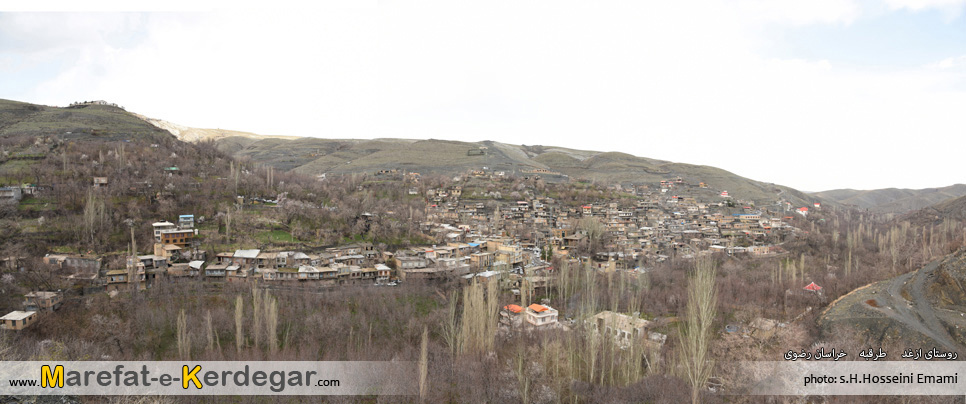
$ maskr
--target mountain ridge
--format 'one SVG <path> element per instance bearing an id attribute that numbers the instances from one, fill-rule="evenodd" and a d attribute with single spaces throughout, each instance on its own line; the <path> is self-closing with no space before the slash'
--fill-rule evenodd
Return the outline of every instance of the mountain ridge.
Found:
<path id="1" fill-rule="evenodd" d="M 563 147 L 514 145 L 490 141 L 471 142 L 429 139 L 337 139 L 301 138 L 292 140 L 227 137 L 216 140 L 220 149 L 238 157 L 244 157 L 285 170 L 292 170 L 308 174 L 346 174 L 362 172 L 374 173 L 384 170 L 399 170 L 424 174 L 463 174 L 473 170 L 500 172 L 522 176 L 533 174 L 554 182 L 581 180 L 635 185 L 648 184 L 655 185 L 664 180 L 681 179 L 693 185 L 705 182 L 711 189 L 728 192 L 735 197 L 770 203 L 784 198 L 797 207 L 825 201 L 789 187 L 751 180 L 715 167 L 673 162 L 636 156 L 621 152 L 599 152 L 568 149 Z M 482 155 L 468 155 L 476 150 L 485 150 Z"/>
<path id="2" fill-rule="evenodd" d="M 890 188 L 867 190 L 840 189 L 816 192 L 812 194 L 828 200 L 832 200 L 847 206 L 853 206 L 860 209 L 866 209 L 880 213 L 891 213 L 902 214 L 929 207 L 941 202 L 957 198 L 966 195 L 966 184 L 956 184 L 944 187 L 916 189 Z"/>
<path id="3" fill-rule="evenodd" d="M 87 104 L 64 107 L 43 106 L 13 101 L 1 101 L 0 106 L 0 135 L 40 137 L 54 134 L 66 140 L 122 140 L 137 136 L 149 136 L 154 143 L 178 140 L 192 142 L 213 141 L 218 148 L 237 158 L 246 158 L 260 164 L 311 175 L 374 173 L 392 170 L 442 175 L 464 175 L 474 171 L 521 176 L 539 176 L 549 182 L 585 181 L 648 187 L 651 191 L 660 191 L 659 182 L 670 180 L 679 186 L 686 184 L 698 188 L 702 182 L 710 197 L 725 190 L 736 200 L 754 201 L 759 205 L 777 206 L 782 201 L 790 203 L 783 208 L 805 206 L 826 200 L 785 186 L 755 181 L 718 168 L 635 156 L 619 151 L 604 152 L 580 150 L 557 146 L 515 145 L 486 140 L 473 142 L 431 139 L 332 139 L 258 135 L 254 133 L 219 129 L 197 129 L 133 113 L 109 104 Z M 673 185 L 666 192 L 674 196 Z"/>
<path id="4" fill-rule="evenodd" d="M 473 141 L 386 138 L 366 139 L 336 139 L 258 135 L 253 133 L 218 129 L 196 129 L 157 119 L 143 117 L 147 122 L 169 131 L 183 141 L 213 140 L 220 149 L 236 157 L 245 158 L 283 170 L 290 170 L 311 175 L 332 174 L 374 173 L 385 170 L 399 170 L 424 174 L 460 175 L 475 170 L 521 175 L 539 175 L 547 181 L 559 182 L 575 180 L 596 181 L 633 185 L 652 184 L 679 178 L 694 185 L 704 183 L 716 192 L 725 191 L 737 198 L 772 204 L 782 200 L 789 202 L 794 207 L 809 206 L 814 202 L 835 203 L 785 186 L 755 181 L 715 167 L 690 164 L 637 156 L 618 151 L 587 151 L 557 146 L 509 144 L 487 140 Z"/>

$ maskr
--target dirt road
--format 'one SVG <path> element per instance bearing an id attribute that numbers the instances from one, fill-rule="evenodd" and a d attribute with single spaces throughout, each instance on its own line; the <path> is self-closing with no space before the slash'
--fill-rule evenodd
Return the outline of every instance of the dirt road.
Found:
<path id="1" fill-rule="evenodd" d="M 929 337 L 942 345 L 944 349 L 962 353 L 966 353 L 966 347 L 956 341 L 949 333 L 940 320 L 941 314 L 934 309 L 928 300 L 925 292 L 939 265 L 939 260 L 935 260 L 919 270 L 902 275 L 887 281 L 881 293 L 876 295 L 875 300 L 876 305 L 873 309 L 900 323 Z M 903 288 L 911 300 L 907 300 L 903 295 Z"/>

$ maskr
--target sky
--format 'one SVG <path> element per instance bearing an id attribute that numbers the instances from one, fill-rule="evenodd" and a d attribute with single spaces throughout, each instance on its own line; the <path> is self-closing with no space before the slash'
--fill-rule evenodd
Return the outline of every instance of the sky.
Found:
<path id="1" fill-rule="evenodd" d="M 560 146 L 578 149 L 622 152 L 658 159 L 718 167 L 749 178 L 814 191 L 842 188 L 924 188 L 966 183 L 962 162 L 966 144 L 966 0 L 807 0 L 583 1 L 400 1 L 256 2 L 188 0 L 134 2 L 111 0 L 29 2 L 0 0 L 0 98 L 60 106 L 82 100 L 108 100 L 136 113 L 192 127 L 233 129 L 261 134 L 334 138 L 427 138 Z"/>

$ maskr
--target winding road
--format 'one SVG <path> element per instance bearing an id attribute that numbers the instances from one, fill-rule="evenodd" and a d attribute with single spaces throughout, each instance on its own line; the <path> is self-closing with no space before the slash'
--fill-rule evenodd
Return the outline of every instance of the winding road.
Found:
<path id="1" fill-rule="evenodd" d="M 877 306 L 872 308 L 891 318 L 927 336 L 943 346 L 947 350 L 966 353 L 966 347 L 956 341 L 939 319 L 941 315 L 930 303 L 926 296 L 926 288 L 939 266 L 940 261 L 936 260 L 917 271 L 910 272 L 887 281 L 882 294 L 878 294 L 874 299 Z M 904 287 L 911 301 L 901 295 Z"/>

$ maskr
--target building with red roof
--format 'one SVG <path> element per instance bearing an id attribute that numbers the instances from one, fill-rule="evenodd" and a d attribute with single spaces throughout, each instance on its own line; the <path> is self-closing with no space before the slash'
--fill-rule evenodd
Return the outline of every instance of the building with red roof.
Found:
<path id="1" fill-rule="evenodd" d="M 814 291 L 819 291 L 823 288 L 813 282 L 810 283 L 810 284 L 804 287 L 805 290 Z"/>
<path id="2" fill-rule="evenodd" d="M 556 324 L 558 316 L 558 311 L 549 306 L 537 304 L 532 304 L 527 307 L 526 314 L 526 319 L 528 323 L 534 326 L 541 327 Z"/>

